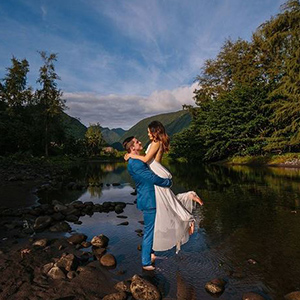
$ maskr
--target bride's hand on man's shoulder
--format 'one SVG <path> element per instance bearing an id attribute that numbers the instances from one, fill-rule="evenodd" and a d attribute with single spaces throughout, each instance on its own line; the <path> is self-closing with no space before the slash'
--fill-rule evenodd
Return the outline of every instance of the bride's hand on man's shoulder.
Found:
<path id="1" fill-rule="evenodd" d="M 127 161 L 128 161 L 131 156 L 130 153 L 126 153 L 124 156 L 124 160 Z"/>

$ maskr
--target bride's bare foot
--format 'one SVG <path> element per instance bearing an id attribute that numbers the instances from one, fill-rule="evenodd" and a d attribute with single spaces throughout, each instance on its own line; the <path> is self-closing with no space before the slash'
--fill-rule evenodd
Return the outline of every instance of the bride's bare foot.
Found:
<path id="1" fill-rule="evenodd" d="M 154 253 L 152 253 L 151 256 L 151 262 L 154 263 L 156 259 L 156 257 Z"/>
<path id="2" fill-rule="evenodd" d="M 192 235 L 194 232 L 195 227 L 195 223 L 193 221 L 190 225 L 189 230 L 189 235 Z"/>
<path id="3" fill-rule="evenodd" d="M 202 199 L 199 199 L 201 198 L 196 195 L 194 195 L 192 199 L 194 201 L 198 203 L 202 206 L 204 205 L 204 201 L 203 203 Z"/>

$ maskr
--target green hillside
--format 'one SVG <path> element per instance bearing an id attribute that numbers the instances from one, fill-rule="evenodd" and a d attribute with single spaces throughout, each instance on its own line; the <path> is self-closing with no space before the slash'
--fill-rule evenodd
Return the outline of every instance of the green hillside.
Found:
<path id="1" fill-rule="evenodd" d="M 65 127 L 66 133 L 69 136 L 71 136 L 76 139 L 83 139 L 85 135 L 87 129 L 85 125 L 84 125 L 77 119 L 68 115 L 69 114 L 63 113 L 62 116 L 63 123 Z"/>
<path id="2" fill-rule="evenodd" d="M 125 138 L 131 136 L 136 136 L 143 144 L 145 146 L 148 144 L 149 140 L 147 133 L 147 130 L 149 123 L 155 120 L 160 121 L 164 125 L 169 136 L 171 136 L 181 131 L 189 126 L 191 121 L 191 116 L 189 112 L 185 110 L 180 111 L 171 113 L 167 113 L 150 117 L 142 120 L 135 125 L 131 128 L 120 138 L 119 142 L 122 143 Z"/>
<path id="3" fill-rule="evenodd" d="M 116 132 L 113 128 L 112 130 L 106 127 L 105 128 L 101 128 L 102 135 L 104 139 L 107 143 L 111 145 L 112 144 L 118 141 L 119 141 L 120 138 L 124 131 L 118 131 Z M 121 132 L 121 134 L 117 133 L 120 132 Z"/>

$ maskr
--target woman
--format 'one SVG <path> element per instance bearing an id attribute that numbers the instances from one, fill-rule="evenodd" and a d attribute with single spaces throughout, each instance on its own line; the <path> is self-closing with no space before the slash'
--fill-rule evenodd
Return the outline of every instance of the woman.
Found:
<path id="1" fill-rule="evenodd" d="M 171 189 L 155 186 L 156 206 L 156 214 L 154 234 L 153 247 L 153 251 L 164 251 L 172 248 L 176 245 L 176 254 L 180 250 L 180 246 L 188 241 L 189 237 L 194 231 L 194 218 L 192 214 L 193 204 L 193 200 L 203 206 L 202 201 L 195 192 L 191 191 L 186 193 L 175 195 Z M 169 138 L 165 131 L 164 126 L 158 121 L 152 121 L 148 127 L 148 135 L 151 142 L 146 151 L 146 155 L 144 156 L 132 154 L 126 154 L 124 158 L 127 160 L 130 158 L 137 159 L 149 164 L 150 169 L 156 174 L 163 178 L 171 178 L 172 176 L 168 170 L 161 165 L 161 161 L 163 154 L 169 151 Z"/>

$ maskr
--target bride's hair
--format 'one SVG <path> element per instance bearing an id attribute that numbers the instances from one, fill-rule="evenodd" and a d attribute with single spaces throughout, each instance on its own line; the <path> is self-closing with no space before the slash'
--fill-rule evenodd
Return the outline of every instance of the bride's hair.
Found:
<path id="1" fill-rule="evenodd" d="M 153 139 L 156 143 L 158 141 L 162 142 L 163 151 L 166 152 L 168 152 L 170 147 L 170 139 L 166 132 L 164 127 L 162 123 L 158 121 L 152 121 L 148 126 L 149 129 L 153 137 Z"/>

